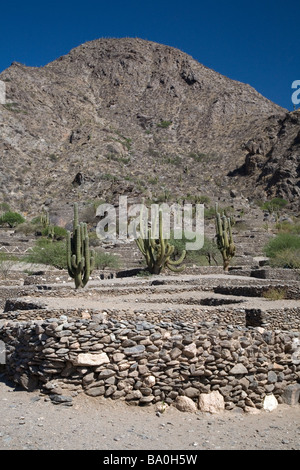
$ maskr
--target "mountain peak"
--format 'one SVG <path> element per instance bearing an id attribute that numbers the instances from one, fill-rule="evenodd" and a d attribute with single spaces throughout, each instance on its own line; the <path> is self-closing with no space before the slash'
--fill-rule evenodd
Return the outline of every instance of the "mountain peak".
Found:
<path id="1" fill-rule="evenodd" d="M 69 202 L 78 197 L 99 198 L 114 198 L 119 192 L 140 195 L 147 193 L 156 194 L 168 191 L 178 198 L 189 192 L 222 194 L 232 182 L 228 174 L 243 165 L 247 154 L 244 145 L 270 124 L 270 116 L 275 116 L 276 124 L 287 115 L 285 110 L 268 100 L 248 85 L 230 79 L 204 66 L 187 54 L 175 48 L 138 38 L 104 38 L 84 43 L 43 67 L 12 66 L 0 74 L 0 80 L 6 80 L 7 104 L 0 106 L 2 133 L 0 137 L 0 181 L 3 200 L 14 198 L 16 206 L 24 204 L 24 194 L 30 206 L 39 207 L 47 199 Z M 85 175 L 85 193 L 74 186 L 73 181 L 78 172 Z M 272 140 L 267 131 L 259 134 L 269 152 Z M 256 182 L 248 190 L 252 196 Z"/>

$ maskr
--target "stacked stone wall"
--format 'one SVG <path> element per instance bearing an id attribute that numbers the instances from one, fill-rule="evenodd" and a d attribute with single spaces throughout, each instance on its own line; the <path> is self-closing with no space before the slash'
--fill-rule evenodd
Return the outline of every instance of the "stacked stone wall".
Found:
<path id="1" fill-rule="evenodd" d="M 5 367 L 8 377 L 29 390 L 40 389 L 58 401 L 63 397 L 71 397 L 81 392 L 91 395 L 123 400 L 130 404 L 142 405 L 160 402 L 172 404 L 180 397 L 187 397 L 197 404 L 201 395 L 217 391 L 224 397 L 226 409 L 241 408 L 262 408 L 265 396 L 273 395 L 279 403 L 288 401 L 292 389 L 297 391 L 299 400 L 300 376 L 300 332 L 241 325 L 215 324 L 192 320 L 184 321 L 146 317 L 124 318 L 95 314 L 86 319 L 69 316 L 26 321 L 2 320 L 0 327 L 0 340 L 4 342 L 6 349 L 6 362 Z"/>

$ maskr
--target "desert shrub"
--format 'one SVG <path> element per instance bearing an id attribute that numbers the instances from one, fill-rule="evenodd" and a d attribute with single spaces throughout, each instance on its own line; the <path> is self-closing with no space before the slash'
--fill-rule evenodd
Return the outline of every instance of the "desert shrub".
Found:
<path id="1" fill-rule="evenodd" d="M 195 199 L 195 203 L 203 204 L 207 204 L 210 203 L 210 199 L 209 196 L 203 195 L 199 195 L 201 196 L 196 196 Z"/>
<path id="2" fill-rule="evenodd" d="M 277 222 L 275 226 L 279 233 L 280 232 L 296 234 L 300 235 L 300 223 L 295 223 L 285 220 L 286 221 Z"/>
<path id="3" fill-rule="evenodd" d="M 172 121 L 165 120 L 161 120 L 160 123 L 157 124 L 157 127 L 162 128 L 168 128 L 172 123 Z"/>
<path id="4" fill-rule="evenodd" d="M 42 229 L 42 235 L 46 237 L 52 238 L 54 240 L 61 240 L 66 238 L 67 234 L 67 230 L 65 228 L 58 226 L 54 226 L 50 225 Z"/>
<path id="5" fill-rule="evenodd" d="M 265 248 L 265 252 L 267 256 L 272 258 L 273 257 L 279 252 L 283 250 L 289 249 L 293 250 L 300 249 L 300 237 L 297 235 L 286 233 L 280 233 L 277 235 L 269 241 Z"/>
<path id="6" fill-rule="evenodd" d="M 269 300 L 282 300 L 286 298 L 286 290 L 283 288 L 269 288 L 268 290 L 263 293 L 263 297 Z"/>
<path id="7" fill-rule="evenodd" d="M 25 235 L 34 235 L 37 229 L 37 226 L 32 224 L 31 222 L 23 222 L 16 227 L 15 232 L 17 233 L 21 233 Z"/>
<path id="8" fill-rule="evenodd" d="M 300 269 L 300 249 L 293 249 L 287 248 L 276 253 L 274 257 L 270 259 L 270 265 L 273 267 L 279 267 L 293 269 Z"/>
<path id="9" fill-rule="evenodd" d="M 118 256 L 109 253 L 101 252 L 96 252 L 95 259 L 95 268 L 98 269 L 104 269 L 108 267 L 112 269 L 118 269 L 120 266 L 120 260 Z"/>
<path id="10" fill-rule="evenodd" d="M 220 253 L 214 240 L 209 239 L 208 237 L 204 236 L 204 242 L 203 247 L 198 250 L 188 250 L 185 258 L 186 262 L 192 263 L 201 266 L 209 266 L 214 264 L 217 265 L 222 263 L 222 259 Z M 179 239 L 176 239 L 173 232 L 170 240 L 171 244 L 175 246 L 174 257 L 177 258 L 186 248 L 186 242 L 192 242 L 195 240 L 188 238 L 183 235 L 183 237 Z"/>
<path id="11" fill-rule="evenodd" d="M 36 216 L 32 219 L 31 219 L 30 223 L 34 225 L 41 225 L 41 216 Z"/>
<path id="12" fill-rule="evenodd" d="M 270 265 L 274 267 L 296 268 L 300 268 L 300 236 L 298 235 L 287 233 L 279 233 L 278 235 L 269 241 L 265 248 L 265 253 L 270 259 Z"/>
<path id="13" fill-rule="evenodd" d="M 37 241 L 31 252 L 24 257 L 24 261 L 29 263 L 38 264 L 44 264 L 53 266 L 59 269 L 67 269 L 66 241 L 50 241 L 44 238 Z"/>
<path id="14" fill-rule="evenodd" d="M 13 259 L 8 259 L 10 258 L 4 259 L 6 258 L 0 258 L 0 278 L 3 279 L 7 279 L 13 268 L 16 263 Z"/>
<path id="15" fill-rule="evenodd" d="M 205 207 L 204 210 L 204 218 L 207 219 L 214 219 L 216 214 L 216 211 L 215 206 L 211 206 L 209 207 Z M 219 207 L 219 211 L 222 215 L 223 213 L 228 217 L 230 217 L 230 215 L 233 211 L 233 209 L 231 206 L 227 206 L 225 207 Z"/>
<path id="16" fill-rule="evenodd" d="M 215 216 L 215 207 L 211 206 L 212 207 L 204 208 L 204 218 L 207 219 L 213 219 Z"/>
<path id="17" fill-rule="evenodd" d="M 273 212 L 277 212 L 284 208 L 288 203 L 288 201 L 282 198 L 276 197 L 268 201 L 267 201 L 261 205 L 261 209 L 264 210 L 265 210 L 271 213 Z"/>
<path id="18" fill-rule="evenodd" d="M 18 212 L 6 211 L 0 218 L 0 225 L 9 225 L 10 228 L 12 228 L 20 224 L 25 222 L 25 220 L 21 214 L 17 213 Z"/>

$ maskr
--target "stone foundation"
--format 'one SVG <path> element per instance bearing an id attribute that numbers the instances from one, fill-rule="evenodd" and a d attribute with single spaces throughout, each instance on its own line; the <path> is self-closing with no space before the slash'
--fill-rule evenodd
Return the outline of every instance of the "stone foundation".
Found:
<path id="1" fill-rule="evenodd" d="M 163 320 L 151 315 L 127 318 L 96 313 L 85 319 L 70 315 L 65 315 L 37 320 L 32 312 L 32 318 L 24 321 L 2 319 L 0 325 L 0 340 L 4 342 L 6 350 L 5 370 L 8 377 L 28 390 L 38 389 L 50 395 L 54 402 L 58 402 L 77 393 L 84 392 L 91 396 L 102 396 L 125 401 L 130 404 L 143 405 L 160 402 L 173 404 L 181 397 L 187 397 L 198 405 L 200 396 L 216 391 L 223 397 L 226 409 L 240 408 L 244 410 L 262 408 L 266 396 L 273 395 L 278 402 L 294 404 L 299 401 L 300 375 L 300 332 L 241 325 L 214 324 L 192 319 L 183 321 L 167 318 Z"/>

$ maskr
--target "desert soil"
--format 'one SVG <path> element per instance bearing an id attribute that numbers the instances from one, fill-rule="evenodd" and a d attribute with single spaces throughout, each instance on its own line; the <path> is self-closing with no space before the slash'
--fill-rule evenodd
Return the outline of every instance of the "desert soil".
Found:
<path id="1" fill-rule="evenodd" d="M 28 392 L 17 388 L 0 376 L 0 450 L 79 450 L 128 451 L 153 450 L 157 451 L 182 450 L 193 452 L 203 450 L 300 450 L 300 405 L 292 406 L 280 405 L 272 412 L 261 410 L 254 414 L 246 414 L 242 412 L 226 411 L 216 414 L 199 412 L 193 413 L 180 412 L 173 406 L 168 407 L 163 413 L 159 413 L 154 405 L 143 407 L 130 406 L 110 399 L 89 397 L 82 393 L 73 398 L 72 405 L 55 404 L 38 392 Z"/>

